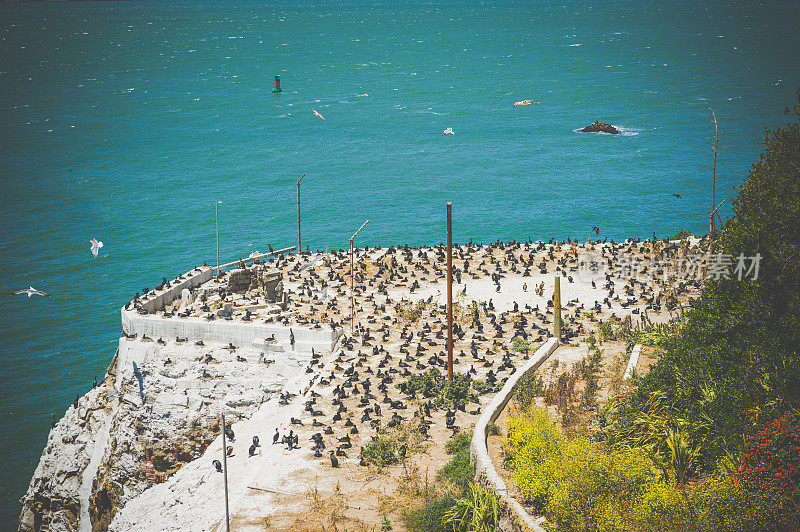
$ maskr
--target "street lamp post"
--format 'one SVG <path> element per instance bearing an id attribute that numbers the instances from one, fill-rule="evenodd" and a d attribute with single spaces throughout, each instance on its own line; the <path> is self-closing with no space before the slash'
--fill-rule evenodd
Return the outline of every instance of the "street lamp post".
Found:
<path id="1" fill-rule="evenodd" d="M 219 206 L 222 202 L 220 201 L 215 202 L 216 220 L 216 232 L 217 264 L 217 277 L 219 277 L 220 273 L 219 267 L 220 263 L 219 254 Z"/>
<path id="2" fill-rule="evenodd" d="M 301 234 L 300 201 L 300 183 L 307 173 L 304 173 L 297 182 L 297 217 L 298 237 L 297 252 L 298 254 L 302 253 L 301 242 Z"/>
<path id="3" fill-rule="evenodd" d="M 362 225 L 349 239 L 350 247 L 350 288 L 351 310 L 351 335 L 354 334 L 354 274 L 353 269 L 354 257 L 354 249 L 353 245 L 354 239 L 361 229 L 363 229 L 369 221 L 369 218 Z"/>

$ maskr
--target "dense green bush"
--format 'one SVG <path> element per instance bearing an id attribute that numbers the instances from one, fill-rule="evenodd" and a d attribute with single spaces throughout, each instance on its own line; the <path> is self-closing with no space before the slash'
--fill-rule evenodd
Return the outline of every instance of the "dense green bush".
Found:
<path id="1" fill-rule="evenodd" d="M 470 464 L 469 451 L 472 431 L 456 433 L 445 444 L 446 453 L 454 455 L 451 459 L 437 474 L 437 479 L 449 484 L 443 495 L 427 500 L 423 507 L 411 510 L 404 514 L 405 523 L 409 530 L 415 532 L 440 532 L 444 530 L 452 530 L 452 526 L 445 524 L 445 513 L 457 503 L 455 497 L 467 497 L 470 485 L 475 476 L 475 466 Z"/>
<path id="2" fill-rule="evenodd" d="M 440 480 L 447 480 L 459 494 L 464 495 L 470 483 L 475 478 L 475 465 L 470 463 L 470 444 L 472 436 L 472 431 L 455 434 L 445 445 L 446 452 L 455 456 L 439 471 L 437 478 Z"/>
<path id="3" fill-rule="evenodd" d="M 467 403 L 473 398 L 471 392 L 471 380 L 469 375 L 454 374 L 452 382 L 448 382 L 445 376 L 436 368 L 432 368 L 423 373 L 412 375 L 403 383 L 406 392 L 420 394 L 426 398 L 433 398 L 437 406 L 451 406 L 456 403 Z"/>
<path id="4" fill-rule="evenodd" d="M 535 397 L 542 396 L 544 392 L 544 383 L 541 377 L 537 377 L 534 371 L 529 371 L 518 381 L 514 394 L 514 398 L 517 404 L 524 409 L 528 409 L 533 402 Z"/>
<path id="5" fill-rule="evenodd" d="M 428 502 L 423 507 L 409 511 L 405 516 L 405 524 L 409 531 L 416 532 L 440 532 L 446 530 L 447 526 L 445 522 L 445 514 L 454 504 L 455 500 L 451 494 L 447 493 L 442 496 L 434 499 Z"/>
<path id="6" fill-rule="evenodd" d="M 685 325 L 676 336 L 665 342 L 665 353 L 640 382 L 630 401 L 621 411 L 621 426 L 631 426 L 653 393 L 662 392 L 681 414 L 689 439 L 703 442 L 700 467 L 710 472 L 727 451 L 736 451 L 743 437 L 752 427 L 766 423 L 787 409 L 800 407 L 800 229 L 800 124 L 796 121 L 783 128 L 767 132 L 761 159 L 754 165 L 733 204 L 734 215 L 724 223 L 712 242 L 714 253 L 722 253 L 731 260 L 729 278 L 707 279 L 700 297 L 686 316 Z M 761 256 L 757 280 L 751 272 L 740 280 L 737 271 L 740 256 L 752 257 Z M 750 267 L 752 261 L 746 260 L 743 265 Z"/>
<path id="7" fill-rule="evenodd" d="M 445 512 L 445 522 L 453 532 L 495 532 L 498 522 L 498 505 L 496 495 L 480 485 L 471 482 L 465 495 L 455 500 L 453 505 Z"/>
<path id="8" fill-rule="evenodd" d="M 792 412 L 787 412 L 779 418 L 772 421 L 754 435 L 747 436 L 741 457 L 741 463 L 735 477 L 748 489 L 749 501 L 764 522 L 769 523 L 776 529 L 787 528 L 791 523 L 800 524 L 800 425 L 799 416 Z"/>
<path id="9" fill-rule="evenodd" d="M 562 530 L 689 530 L 696 527 L 690 504 L 673 482 L 662 480 L 660 472 L 646 454 L 638 449 L 611 451 L 585 438 L 567 439 L 544 411 L 534 411 L 509 418 L 506 456 L 510 458 L 518 489 L 535 511 L 546 516 Z"/>
<path id="10" fill-rule="evenodd" d="M 738 462 L 728 457 L 721 467 L 690 489 L 678 484 L 674 474 L 665 477 L 642 448 L 623 450 L 606 447 L 582 438 L 568 440 L 543 410 L 509 418 L 506 453 L 519 490 L 536 511 L 558 525 L 560 530 L 667 531 L 797 531 L 800 500 L 800 427 L 795 414 L 788 413 L 754 434 L 748 441 Z"/>
<path id="11" fill-rule="evenodd" d="M 366 463 L 374 465 L 379 468 L 398 463 L 397 444 L 396 440 L 384 436 L 380 436 L 376 439 L 372 440 L 365 445 L 363 449 L 363 458 Z"/>

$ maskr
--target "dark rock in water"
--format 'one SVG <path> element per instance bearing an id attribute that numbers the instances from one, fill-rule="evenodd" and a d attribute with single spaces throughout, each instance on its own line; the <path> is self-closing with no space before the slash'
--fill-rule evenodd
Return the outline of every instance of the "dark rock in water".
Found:
<path id="1" fill-rule="evenodd" d="M 581 130 L 582 132 L 591 133 L 601 132 L 605 133 L 614 134 L 618 134 L 619 130 L 610 124 L 600 122 L 597 120 L 593 123 L 588 125 Z"/>

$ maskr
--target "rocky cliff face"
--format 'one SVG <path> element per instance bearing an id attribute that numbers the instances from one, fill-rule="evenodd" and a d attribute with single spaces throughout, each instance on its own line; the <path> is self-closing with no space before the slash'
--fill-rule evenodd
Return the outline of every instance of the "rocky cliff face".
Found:
<path id="1" fill-rule="evenodd" d="M 102 384 L 79 399 L 76 407 L 71 405 L 61 420 L 54 426 L 49 435 L 47 444 L 29 485 L 28 491 L 22 499 L 22 509 L 18 524 L 21 531 L 35 531 L 46 529 L 52 531 L 77 531 L 81 510 L 79 494 L 85 471 L 94 451 L 97 435 L 110 416 L 113 403 L 112 399 L 117 357 L 115 357 Z"/>
<path id="2" fill-rule="evenodd" d="M 77 408 L 72 406 L 52 430 L 42 457 L 22 502 L 19 529 L 25 531 L 46 529 L 50 531 L 107 530 L 119 509 L 153 485 L 163 482 L 188 463 L 200 457 L 220 431 L 217 415 L 223 409 L 229 424 L 249 417 L 263 403 L 280 391 L 288 378 L 301 373 L 308 356 L 290 352 L 270 352 L 264 346 L 198 345 L 193 343 L 162 340 L 120 338 L 120 347 L 102 385 L 79 399 Z"/>

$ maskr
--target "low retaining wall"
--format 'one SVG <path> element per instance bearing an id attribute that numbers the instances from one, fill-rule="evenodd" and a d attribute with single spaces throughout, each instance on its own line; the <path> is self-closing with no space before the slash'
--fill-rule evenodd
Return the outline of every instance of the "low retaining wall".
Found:
<path id="1" fill-rule="evenodd" d="M 488 487 L 496 493 L 501 513 L 501 518 L 498 530 L 504 532 L 513 531 L 517 532 L 524 531 L 544 532 L 544 530 L 533 517 L 528 514 L 518 501 L 511 496 L 504 481 L 497 472 L 488 453 L 486 442 L 487 435 L 486 430 L 488 425 L 496 420 L 512 396 L 515 388 L 520 380 L 528 373 L 534 371 L 549 357 L 559 344 L 558 338 L 551 338 L 536 351 L 527 364 L 510 376 L 501 390 L 484 410 L 477 422 L 474 430 L 470 448 L 471 460 L 476 466 L 476 481 Z"/>
<path id="2" fill-rule="evenodd" d="M 334 343 L 343 332 L 341 328 L 333 330 L 328 326 L 322 326 L 318 329 L 239 321 L 229 321 L 221 319 L 209 321 L 204 318 L 191 317 L 187 318 L 174 317 L 168 318 L 153 314 L 141 315 L 135 311 L 127 311 L 123 309 L 121 313 L 123 330 L 128 334 L 146 335 L 154 339 L 161 338 L 174 340 L 178 336 L 193 342 L 199 341 L 241 345 L 251 345 L 254 341 L 274 337 L 278 342 L 290 349 L 290 335 L 293 334 L 295 339 L 294 352 L 310 352 L 312 348 L 326 352 L 330 351 Z"/>
<path id="3" fill-rule="evenodd" d="M 177 283 L 165 289 L 157 291 L 152 291 L 142 297 L 140 304 L 144 309 L 151 313 L 163 308 L 167 304 L 180 297 L 181 293 L 184 288 L 191 289 L 211 279 L 213 272 L 211 267 L 205 266 L 200 268 L 199 273 L 196 269 L 184 274 L 185 278 Z"/>
<path id="4" fill-rule="evenodd" d="M 626 380 L 632 377 L 634 371 L 637 366 L 640 353 L 642 345 L 638 344 L 633 347 L 629 361 L 624 375 L 623 380 Z"/>

